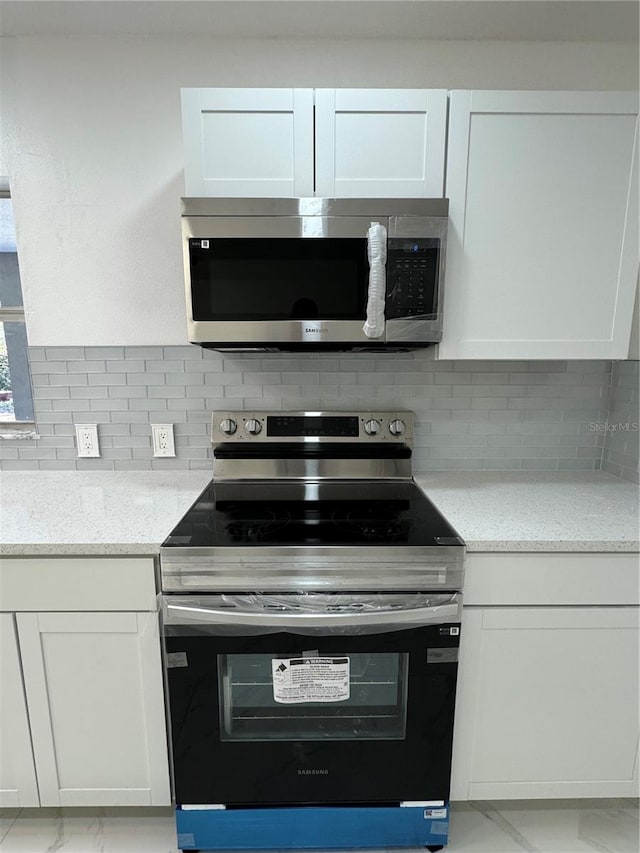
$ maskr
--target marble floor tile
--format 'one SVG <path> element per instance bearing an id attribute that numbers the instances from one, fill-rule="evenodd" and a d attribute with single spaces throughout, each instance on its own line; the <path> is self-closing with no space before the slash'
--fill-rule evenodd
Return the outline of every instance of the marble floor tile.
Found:
<path id="1" fill-rule="evenodd" d="M 540 819 L 540 812 L 514 809 L 507 813 L 509 821 L 520 834 L 528 840 L 534 850 L 554 849 L 553 844 L 565 853 L 592 853 L 596 851 L 603 853 L 639 853 L 640 849 L 638 834 L 638 812 L 630 809 L 603 809 L 598 807 L 588 808 L 579 806 L 563 809 L 546 809 L 544 821 Z"/>
<path id="2" fill-rule="evenodd" d="M 19 808 L 4 808 L 0 810 L 0 841 L 4 838 L 19 815 L 22 810 Z"/>
<path id="3" fill-rule="evenodd" d="M 638 801 L 628 800 L 604 801 L 531 801 L 464 803 L 453 803 L 449 844 L 446 849 L 447 853 L 599 853 L 638 853 L 640 846 L 638 827 Z M 0 853 L 177 853 L 173 815 L 168 809 L 24 809 L 0 811 Z"/>
<path id="4" fill-rule="evenodd" d="M 640 841 L 637 801 L 569 801 L 527 801 L 457 804 L 453 805 L 448 852 L 459 853 L 555 853 L 640 853 Z"/>
<path id="5" fill-rule="evenodd" d="M 169 810 L 95 809 L 24 809 L 0 844 L 1 853 L 177 853 L 173 813 Z"/>

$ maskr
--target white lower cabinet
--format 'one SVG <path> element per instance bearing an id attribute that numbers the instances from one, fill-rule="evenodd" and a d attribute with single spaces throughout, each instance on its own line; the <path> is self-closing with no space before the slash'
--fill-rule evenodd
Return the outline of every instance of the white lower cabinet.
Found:
<path id="1" fill-rule="evenodd" d="M 155 566 L 152 558 L 50 558 L 9 558 L 0 560 L 0 600 L 6 612 L 0 614 L 2 671 L 0 686 L 0 806 L 159 806 L 171 803 L 158 613 L 155 600 Z"/>
<path id="2" fill-rule="evenodd" d="M 600 797 L 638 797 L 639 687 L 639 608 L 635 606 L 472 606 L 465 609 L 462 629 L 451 796 L 453 800 Z"/>
<path id="3" fill-rule="evenodd" d="M 0 613 L 0 745 L 2 752 L 0 759 L 0 808 L 39 806 L 39 798 L 31 744 L 27 711 L 20 665 L 20 660 L 13 613 Z"/>
<path id="4" fill-rule="evenodd" d="M 18 613 L 17 623 L 41 802 L 42 806 L 99 806 L 167 805 L 170 801 L 167 768 L 166 738 L 157 613 Z"/>

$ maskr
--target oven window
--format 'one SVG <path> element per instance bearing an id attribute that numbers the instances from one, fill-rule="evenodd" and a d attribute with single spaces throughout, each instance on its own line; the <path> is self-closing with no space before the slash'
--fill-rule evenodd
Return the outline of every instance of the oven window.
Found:
<path id="1" fill-rule="evenodd" d="M 197 321 L 359 320 L 364 318 L 368 284 L 367 240 L 362 238 L 286 238 L 270 239 L 248 238 L 212 238 L 208 240 L 190 239 L 189 244 L 193 317 Z"/>
<path id="2" fill-rule="evenodd" d="M 222 741 L 358 740 L 402 740 L 406 733 L 408 653 L 350 654 L 334 654 L 326 661 L 325 669 L 337 670 L 324 675 L 315 667 L 312 660 L 292 653 L 290 657 L 280 654 L 227 654 L 218 656 L 220 699 L 220 728 Z M 288 670 L 297 669 L 292 681 L 287 681 Z"/>

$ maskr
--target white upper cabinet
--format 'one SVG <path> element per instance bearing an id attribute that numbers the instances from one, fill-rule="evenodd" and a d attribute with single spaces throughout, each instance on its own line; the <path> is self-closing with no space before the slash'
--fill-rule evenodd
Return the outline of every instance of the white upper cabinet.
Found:
<path id="1" fill-rule="evenodd" d="M 489 92 L 456 91 L 451 94 L 446 189 L 450 204 L 443 338 L 438 355 L 442 358 L 539 359 L 589 358 L 596 359 L 627 358 L 638 267 L 638 98 L 634 93 Z"/>
<path id="2" fill-rule="evenodd" d="M 293 89 L 202 89 L 182 89 L 186 196 L 305 197 L 443 197 L 447 103 L 446 90 Z"/>
<path id="3" fill-rule="evenodd" d="M 446 90 L 318 89 L 316 93 L 316 195 L 323 197 L 443 197 L 446 130 L 447 96 Z"/>
<path id="4" fill-rule="evenodd" d="M 313 89 L 182 89 L 182 111 L 185 157 L 185 187 L 187 196 L 258 197 L 303 197 L 313 195 Z"/>

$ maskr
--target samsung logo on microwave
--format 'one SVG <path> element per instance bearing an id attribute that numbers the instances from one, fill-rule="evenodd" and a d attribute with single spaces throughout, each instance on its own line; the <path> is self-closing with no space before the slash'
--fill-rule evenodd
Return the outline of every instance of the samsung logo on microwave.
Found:
<path id="1" fill-rule="evenodd" d="M 329 769 L 298 769 L 298 775 L 304 776 L 325 775 L 329 774 Z"/>
<path id="2" fill-rule="evenodd" d="M 304 332 L 307 333 L 326 334 L 328 330 L 324 328 L 318 327 L 304 327 Z"/>

